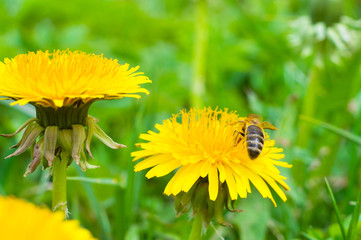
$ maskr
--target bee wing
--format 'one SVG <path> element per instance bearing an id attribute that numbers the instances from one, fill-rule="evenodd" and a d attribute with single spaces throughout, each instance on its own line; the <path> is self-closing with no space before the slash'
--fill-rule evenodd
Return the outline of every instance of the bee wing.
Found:
<path id="1" fill-rule="evenodd" d="M 277 130 L 277 128 L 270 123 L 268 122 L 263 122 L 260 124 L 262 128 L 267 129 L 273 130 Z"/>
<path id="2" fill-rule="evenodd" d="M 260 119 L 258 120 L 262 121 L 262 117 L 258 115 L 254 114 L 249 114 L 247 117 L 247 118 L 252 119 Z"/>

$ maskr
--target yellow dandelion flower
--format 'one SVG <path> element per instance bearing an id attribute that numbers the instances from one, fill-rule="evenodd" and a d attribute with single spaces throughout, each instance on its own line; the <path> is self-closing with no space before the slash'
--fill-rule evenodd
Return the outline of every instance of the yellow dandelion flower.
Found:
<path id="1" fill-rule="evenodd" d="M 234 112 L 228 112 L 228 110 L 213 110 L 209 107 L 201 110 L 192 109 L 188 112 L 184 110 L 159 124 L 155 126 L 159 132 L 148 131 L 148 134 L 141 134 L 140 138 L 149 142 L 137 144 L 144 150 L 133 152 L 134 161 L 145 158 L 135 166 L 135 172 L 150 168 L 146 175 L 147 178 L 164 176 L 176 169 L 175 174 L 166 186 L 164 193 L 168 195 L 176 195 L 190 191 L 195 184 L 207 182 L 209 199 L 215 202 L 220 193 L 221 189 L 226 189 L 231 201 L 239 198 L 246 198 L 248 193 L 251 193 L 251 182 L 264 198 L 269 198 L 277 206 L 270 189 L 274 190 L 284 202 L 287 197 L 278 185 L 282 186 L 286 190 L 290 189 L 285 182 L 286 178 L 282 176 L 276 166 L 290 168 L 289 164 L 280 160 L 284 158 L 283 149 L 275 147 L 275 141 L 270 139 L 266 136 L 262 152 L 257 158 L 252 160 L 248 155 L 245 138 L 241 139 L 238 144 L 235 138 L 236 123 L 245 119 L 240 117 Z"/>
<path id="2" fill-rule="evenodd" d="M 139 93 L 150 93 L 145 89 L 140 87 L 139 84 L 152 82 L 141 72 L 136 72 L 139 67 L 129 68 L 129 64 L 119 65 L 116 59 L 106 59 L 103 55 L 87 54 L 83 52 L 75 51 L 73 52 L 68 50 L 64 51 L 57 50 L 51 53 L 48 51 L 29 52 L 28 54 L 21 54 L 12 59 L 5 59 L 4 62 L 0 62 L 0 95 L 15 100 L 12 104 L 18 104 L 23 105 L 29 103 L 38 104 L 55 108 L 73 104 L 79 100 L 84 103 L 91 101 L 103 99 L 114 99 L 128 97 L 139 98 Z"/>
<path id="3" fill-rule="evenodd" d="M 73 160 L 84 170 L 97 167 L 88 163 L 88 157 L 93 158 L 90 147 L 93 136 L 100 140 L 109 147 L 115 149 L 126 147 L 125 145 L 114 142 L 97 124 L 97 119 L 88 115 L 89 105 L 98 100 L 103 100 L 117 99 L 125 97 L 140 98 L 139 92 L 149 94 L 148 90 L 143 88 L 139 85 L 151 82 L 143 73 L 137 72 L 138 67 L 129 68 L 128 64 L 119 65 L 117 60 L 107 59 L 102 55 L 88 54 L 78 51 L 63 51 L 57 50 L 53 52 L 45 51 L 31 52 L 19 55 L 12 59 L 6 59 L 0 63 L 0 93 L 1 99 L 14 99 L 12 105 L 16 104 L 23 105 L 29 103 L 36 108 L 36 117 L 29 119 L 13 134 L 0 134 L 5 137 L 12 137 L 24 130 L 21 140 L 11 148 L 18 148 L 11 154 L 7 158 L 21 154 L 31 147 L 32 151 L 32 159 L 26 171 L 25 176 L 33 172 L 42 163 L 43 169 L 52 168 L 53 178 L 53 210 L 61 210 L 65 213 L 67 212 L 66 201 L 66 170 Z"/>
<path id="4" fill-rule="evenodd" d="M 81 227 L 78 221 L 72 220 L 65 221 L 62 213 L 60 212 L 52 213 L 49 209 L 36 206 L 28 202 L 12 197 L 4 197 L 0 196 L 0 239 L 7 239 L 50 240 L 95 240 L 89 231 Z"/>
<path id="5" fill-rule="evenodd" d="M 91 158 L 90 144 L 93 135 L 99 139 L 108 146 L 115 149 L 126 146 L 114 142 L 111 138 L 104 133 L 96 123 L 98 120 L 93 117 L 88 116 L 88 109 L 94 101 L 105 99 L 117 99 L 125 97 L 140 98 L 139 92 L 149 94 L 148 90 L 141 88 L 140 84 L 152 82 L 142 73 L 137 71 L 138 67 L 129 68 L 128 64 L 119 65 L 117 60 L 107 59 L 101 55 L 89 54 L 78 51 L 63 51 L 57 50 L 52 53 L 48 51 L 31 52 L 19 55 L 12 59 L 6 59 L 0 63 L 0 96 L 15 100 L 11 105 L 18 104 L 23 105 L 29 103 L 36 107 L 36 117 L 28 120 L 13 134 L 0 134 L 5 137 L 12 137 L 24 129 L 23 136 L 19 143 L 13 146 L 18 149 L 8 157 L 16 156 L 22 153 L 30 147 L 33 147 L 32 161 L 28 167 L 25 176 L 34 171 L 43 160 L 43 168 L 51 167 L 55 158 L 69 158 L 68 165 L 73 159 L 85 172 L 85 168 L 94 168 L 87 161 L 86 151 Z"/>

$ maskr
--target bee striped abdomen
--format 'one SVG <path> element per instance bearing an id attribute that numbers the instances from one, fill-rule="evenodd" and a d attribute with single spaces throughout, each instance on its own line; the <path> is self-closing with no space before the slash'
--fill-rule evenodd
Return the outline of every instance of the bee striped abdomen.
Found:
<path id="1" fill-rule="evenodd" d="M 246 139 L 248 155 L 252 160 L 257 158 L 260 154 L 262 152 L 264 141 L 264 135 L 262 130 L 260 127 L 254 125 L 248 126 L 247 131 L 247 137 Z"/>

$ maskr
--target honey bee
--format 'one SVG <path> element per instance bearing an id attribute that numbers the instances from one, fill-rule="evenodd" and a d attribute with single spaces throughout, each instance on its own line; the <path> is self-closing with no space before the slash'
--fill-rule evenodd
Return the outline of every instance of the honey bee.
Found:
<path id="1" fill-rule="evenodd" d="M 246 138 L 247 151 L 249 156 L 251 160 L 255 160 L 261 153 L 263 148 L 264 140 L 264 129 L 277 130 L 277 128 L 268 122 L 262 122 L 262 117 L 254 114 L 250 114 L 243 120 L 238 122 L 241 126 L 242 131 L 237 133 L 236 141 L 238 145 L 242 138 L 239 137 L 239 135 Z"/>

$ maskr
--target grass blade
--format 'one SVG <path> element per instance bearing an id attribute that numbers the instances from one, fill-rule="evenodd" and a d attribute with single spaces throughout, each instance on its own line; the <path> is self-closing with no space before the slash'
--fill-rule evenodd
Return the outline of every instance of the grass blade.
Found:
<path id="1" fill-rule="evenodd" d="M 325 180 L 326 186 L 332 202 L 333 206 L 335 210 L 337 219 L 342 235 L 343 239 L 346 240 L 346 234 L 344 226 L 341 220 L 341 218 L 339 210 L 337 206 L 336 201 L 332 192 L 332 190 L 327 179 L 328 178 L 324 178 Z"/>
<path id="2" fill-rule="evenodd" d="M 300 235 L 309 240 L 319 240 L 311 236 L 305 232 L 302 232 Z"/>
<path id="3" fill-rule="evenodd" d="M 300 115 L 300 119 L 311 123 L 321 127 L 339 135 L 359 145 L 361 145 L 361 137 L 358 136 L 350 132 L 334 126 L 328 123 L 303 115 Z"/>
<path id="4" fill-rule="evenodd" d="M 109 185 L 121 187 L 121 182 L 116 179 L 112 178 L 98 178 L 80 177 L 67 177 L 67 180 L 70 181 L 80 181 L 85 182 L 98 184 L 105 185 Z"/>
<path id="5" fill-rule="evenodd" d="M 355 237 L 354 236 L 356 231 L 359 218 L 359 216 L 361 213 L 361 189 L 359 189 L 358 197 L 357 200 L 356 204 L 352 217 L 348 231 L 347 236 L 347 240 L 355 239 Z"/>

